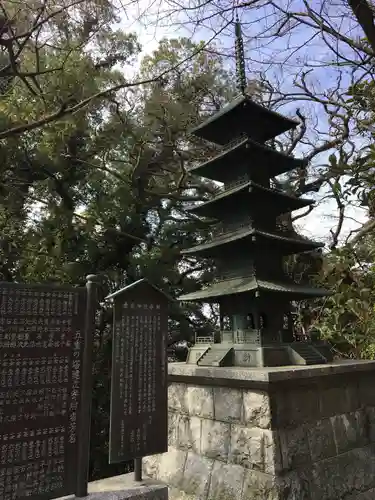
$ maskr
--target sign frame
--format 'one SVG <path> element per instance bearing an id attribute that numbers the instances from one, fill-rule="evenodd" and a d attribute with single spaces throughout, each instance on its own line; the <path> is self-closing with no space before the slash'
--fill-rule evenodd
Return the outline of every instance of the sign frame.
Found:
<path id="1" fill-rule="evenodd" d="M 168 311 L 171 298 L 146 280 L 142 279 L 108 296 L 113 302 L 112 373 L 110 414 L 109 463 L 119 463 L 139 459 L 145 456 L 166 452 L 168 448 L 167 355 L 168 323 Z"/>
<path id="2" fill-rule="evenodd" d="M 60 285 L 24 284 L 0 282 L 0 355 L 2 370 L 6 359 L 8 383 L 0 388 L 0 394 L 7 395 L 5 401 L 10 402 L 9 394 L 26 394 L 22 399 L 25 403 L 16 415 L 11 415 L 9 424 L 1 425 L 0 448 L 10 456 L 11 440 L 14 436 L 14 461 L 2 464 L 0 455 L 0 477 L 4 475 L 4 500 L 25 500 L 31 497 L 35 500 L 48 500 L 76 493 L 79 464 L 80 428 L 82 424 L 82 393 L 83 365 L 87 331 L 86 314 L 89 300 L 86 288 Z M 41 485 L 51 482 L 57 486 L 49 491 L 41 491 Z M 59 392 L 63 391 L 67 399 L 66 403 L 60 401 Z M 13 488 L 17 481 L 17 489 L 9 493 L 10 484 Z M 57 434 L 52 438 L 51 429 Z M 7 417 L 4 405 L 3 416 Z M 7 482 L 6 475 L 12 478 Z M 19 376 L 19 388 L 16 387 Z M 52 459 L 53 453 L 58 457 Z M 52 476 L 57 478 L 53 483 Z M 22 370 L 17 369 L 18 363 Z M 7 411 L 16 411 L 11 408 Z"/>

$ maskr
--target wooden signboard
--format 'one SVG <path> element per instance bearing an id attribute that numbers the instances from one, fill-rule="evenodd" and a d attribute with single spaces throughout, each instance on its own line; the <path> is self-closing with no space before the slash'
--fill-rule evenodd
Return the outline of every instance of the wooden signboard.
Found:
<path id="1" fill-rule="evenodd" d="M 154 454 L 166 452 L 168 447 L 167 377 L 168 298 L 160 291 L 143 279 L 108 297 L 114 300 L 114 315 L 110 428 L 110 440 L 109 459 L 110 463 L 117 463 Z"/>
<path id="2" fill-rule="evenodd" d="M 77 424 L 79 411 L 81 384 L 84 320 L 85 316 L 86 292 L 85 288 L 0 283 L 0 500 L 46 500 L 74 493 L 76 485 L 77 455 Z"/>

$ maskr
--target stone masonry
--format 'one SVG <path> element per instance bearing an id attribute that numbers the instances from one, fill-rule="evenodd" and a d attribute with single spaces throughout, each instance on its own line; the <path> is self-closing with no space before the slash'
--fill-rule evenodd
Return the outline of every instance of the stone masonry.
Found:
<path id="1" fill-rule="evenodd" d="M 151 480 L 145 480 L 140 482 L 136 482 L 132 473 L 112 477 L 88 483 L 88 495 L 84 497 L 79 497 L 83 500 L 168 500 L 168 489 L 165 485 L 159 484 Z M 69 495 L 55 500 L 75 500 L 78 498 L 73 495 Z"/>
<path id="2" fill-rule="evenodd" d="M 199 367 L 176 362 L 169 366 L 169 452 L 144 459 L 144 470 L 147 475 L 170 485 L 170 498 L 181 500 L 375 500 L 375 362 L 363 362 L 355 361 L 308 367 L 259 368 L 253 369 Z"/>

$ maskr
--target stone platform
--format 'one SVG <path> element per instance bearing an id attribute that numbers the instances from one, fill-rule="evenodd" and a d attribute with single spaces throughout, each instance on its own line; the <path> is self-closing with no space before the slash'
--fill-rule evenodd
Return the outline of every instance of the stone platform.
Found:
<path id="1" fill-rule="evenodd" d="M 168 500 L 168 487 L 153 480 L 147 479 L 140 482 L 135 482 L 133 478 L 134 474 L 130 473 L 96 481 L 89 483 L 88 488 L 89 495 L 81 498 L 89 500 Z M 76 497 L 73 495 L 61 498 L 58 500 L 74 500 Z"/>
<path id="2" fill-rule="evenodd" d="M 148 476 L 166 483 L 171 487 L 170 500 L 375 500 L 375 362 L 348 361 L 322 365 L 269 368 L 217 368 L 175 363 L 169 365 L 169 452 L 144 459 L 144 471 Z"/>
<path id="3" fill-rule="evenodd" d="M 303 342 L 283 343 L 263 345 L 247 343 L 235 344 L 228 342 L 223 342 L 215 344 L 203 343 L 197 344 L 190 348 L 187 363 L 200 366 L 227 367 L 244 367 L 248 368 L 261 367 L 277 367 L 284 366 L 325 364 L 325 363 L 334 361 L 330 345 L 322 341 L 312 342 Z"/>

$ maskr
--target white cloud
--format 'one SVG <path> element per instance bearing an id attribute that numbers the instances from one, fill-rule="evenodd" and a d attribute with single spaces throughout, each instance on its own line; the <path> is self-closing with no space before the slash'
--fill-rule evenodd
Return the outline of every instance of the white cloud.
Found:
<path id="1" fill-rule="evenodd" d="M 298 221 L 296 225 L 303 235 L 315 240 L 328 244 L 331 239 L 330 229 L 335 230 L 338 222 L 338 216 L 336 204 L 333 200 L 328 200 L 317 205 L 312 212 L 312 213 Z M 351 231 L 356 229 L 362 225 L 367 219 L 366 211 L 358 207 L 351 206 L 346 209 L 346 214 L 343 226 L 340 235 L 339 242 L 343 243 L 349 235 Z"/>

